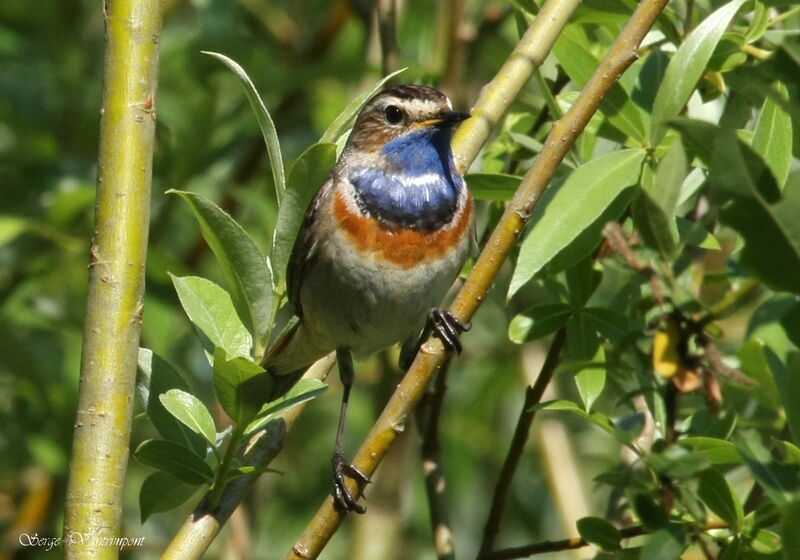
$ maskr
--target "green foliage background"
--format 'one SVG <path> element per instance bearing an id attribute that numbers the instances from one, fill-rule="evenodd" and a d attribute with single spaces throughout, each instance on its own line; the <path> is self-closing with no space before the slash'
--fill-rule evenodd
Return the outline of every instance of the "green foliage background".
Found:
<path id="1" fill-rule="evenodd" d="M 800 517 L 799 401 L 794 399 L 800 379 L 799 233 L 796 228 L 799 185 L 800 50 L 797 8 L 783 2 L 745 3 L 713 52 L 685 114 L 693 118 L 662 126 L 653 115 L 678 116 L 657 94 L 667 63 L 688 34 L 724 2 L 674 1 L 667 9 L 646 48 L 566 160 L 546 207 L 561 210 L 554 220 L 541 211 L 465 337 L 466 352 L 452 366 L 441 431 L 458 556 L 475 556 L 500 466 L 523 401 L 554 332 L 563 327 L 569 338 L 549 407 L 573 412 L 543 412 L 514 479 L 498 545 L 510 546 L 580 534 L 609 549 L 602 558 L 620 558 L 612 530 L 595 519 L 574 524 L 587 514 L 623 524 L 642 523 L 656 536 L 631 546 L 646 546 L 641 558 L 674 558 L 674 543 L 690 537 L 663 520 L 665 492 L 674 492 L 671 521 L 702 524 L 712 512 L 736 529 L 693 545 L 684 558 L 790 558 L 798 543 L 775 544 Z M 396 59 L 381 57 L 372 2 L 167 1 L 163 30 L 150 242 L 142 344 L 176 365 L 205 404 L 215 402 L 211 371 L 167 273 L 224 281 L 188 207 L 167 189 L 195 192 L 221 205 L 266 251 L 277 219 L 277 204 L 261 132 L 235 75 L 201 50 L 225 53 L 247 69 L 275 120 L 286 163 L 294 161 L 348 104 L 391 70 L 408 66 L 401 81 L 430 83 L 446 90 L 459 108 L 468 108 L 514 47 L 534 3 L 481 1 L 405 2 L 398 14 Z M 3 551 L 12 554 L 22 532 L 59 536 L 76 398 L 93 203 L 103 44 L 102 14 L 96 1 L 44 4 L 7 2 L 0 6 L 0 277 L 0 526 L 4 531 Z M 474 168 L 471 184 L 482 199 L 481 234 L 495 222 L 504 200 L 541 147 L 552 120 L 568 107 L 635 7 L 632 1 L 590 0 L 583 3 L 539 75 L 524 91 Z M 246 503 L 246 513 L 221 534 L 208 557 L 224 556 L 243 544 L 253 558 L 282 558 L 329 490 L 329 462 L 340 392 L 334 385 L 307 408 L 274 465 L 286 475 L 266 475 Z M 367 492 L 368 515 L 349 520 L 325 552 L 329 558 L 434 557 L 415 429 L 412 425 Z M 158 557 L 200 496 L 141 525 L 137 495 L 150 467 L 130 461 L 123 535 L 147 537 L 144 546 L 122 553 L 138 558 Z M 360 365 L 347 438 L 353 446 L 365 434 L 399 377 L 394 350 Z M 688 332 L 682 357 L 699 360 L 684 368 L 721 381 L 723 401 L 704 398 L 703 390 L 677 396 L 674 385 L 653 373 L 652 339 L 674 328 Z M 629 233 L 637 227 L 636 258 L 654 269 L 668 302 L 661 306 L 646 279 L 616 255 L 593 259 L 604 221 L 618 219 Z M 687 318 L 704 323 L 727 364 L 759 382 L 754 389 L 726 379 L 708 359 Z M 157 434 L 143 413 L 135 424 L 133 447 Z M 651 449 L 626 450 L 638 443 L 648 417 L 658 428 Z M 30 546 L 23 555 L 37 559 L 55 553 Z M 606 178 L 607 188 L 581 189 L 593 177 Z M 703 48 L 685 58 L 689 75 Z M 382 543 L 387 553 L 365 552 L 366 544 Z M 759 118 L 778 124 L 759 133 Z M 786 233 L 786 246 L 775 245 L 776 231 Z M 448 34 L 455 13 L 459 41 Z M 693 445 L 676 445 L 685 434 L 695 438 Z M 677 419 L 666 412 L 675 397 Z M 225 414 L 212 406 L 219 427 Z M 684 179 L 696 167 L 697 181 Z"/>

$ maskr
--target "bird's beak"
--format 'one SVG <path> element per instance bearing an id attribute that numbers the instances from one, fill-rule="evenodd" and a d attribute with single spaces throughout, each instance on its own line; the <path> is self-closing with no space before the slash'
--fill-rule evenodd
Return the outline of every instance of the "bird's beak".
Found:
<path id="1" fill-rule="evenodd" d="M 415 125 L 418 127 L 452 127 L 466 119 L 470 118 L 470 114 L 466 112 L 456 111 L 451 110 L 440 113 L 437 117 L 420 122 Z"/>

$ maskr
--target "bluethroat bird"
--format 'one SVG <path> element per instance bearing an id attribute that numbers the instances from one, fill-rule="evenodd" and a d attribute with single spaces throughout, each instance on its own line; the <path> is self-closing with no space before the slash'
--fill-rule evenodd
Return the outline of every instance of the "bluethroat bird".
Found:
<path id="1" fill-rule="evenodd" d="M 342 442 L 348 401 L 354 378 L 352 356 L 364 357 L 406 339 L 423 341 L 431 334 L 438 336 L 449 349 L 460 352 L 459 334 L 470 327 L 445 310 L 438 308 L 464 264 L 474 240 L 473 199 L 456 168 L 450 146 L 453 128 L 470 114 L 454 111 L 449 99 L 436 89 L 415 85 L 405 85 L 384 90 L 370 99 L 359 113 L 345 147 L 327 182 L 322 186 L 306 214 L 292 252 L 287 273 L 288 295 L 300 323 L 277 342 L 265 359 L 265 367 L 272 375 L 297 375 L 318 359 L 336 350 L 343 394 L 333 458 L 334 499 L 346 511 L 365 511 L 344 483 L 346 474 L 366 484 L 370 479 L 344 458 Z"/>

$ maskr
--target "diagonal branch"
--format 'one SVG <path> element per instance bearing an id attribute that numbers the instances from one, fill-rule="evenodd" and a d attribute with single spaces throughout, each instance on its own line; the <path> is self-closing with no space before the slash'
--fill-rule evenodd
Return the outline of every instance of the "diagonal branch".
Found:
<path id="1" fill-rule="evenodd" d="M 526 389 L 524 401 L 515 429 L 511 445 L 500 473 L 485 527 L 479 555 L 487 554 L 493 549 L 496 538 L 499 532 L 501 520 L 512 479 L 523 453 L 524 448 L 529 436 L 530 430 L 535 414 L 534 406 L 539 403 L 557 368 L 560 355 L 566 341 L 566 329 L 562 328 L 556 334 L 550 346 L 545 361 L 535 382 Z"/>
<path id="2" fill-rule="evenodd" d="M 123 485 L 125 477 L 133 412 L 134 392 L 144 287 L 154 133 L 159 46 L 163 4 L 160 0 L 107 0 L 104 5 L 106 39 L 94 235 L 92 240 L 87 307 L 84 329 L 79 394 L 65 507 L 64 535 L 90 535 L 92 539 L 64 539 L 66 558 L 117 558 L 119 550 L 115 547 L 98 545 L 104 538 L 120 538 Z"/>

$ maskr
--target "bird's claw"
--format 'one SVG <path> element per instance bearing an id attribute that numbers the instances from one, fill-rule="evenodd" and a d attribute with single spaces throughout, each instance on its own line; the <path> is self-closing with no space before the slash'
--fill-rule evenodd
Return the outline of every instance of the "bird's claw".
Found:
<path id="1" fill-rule="evenodd" d="M 445 347 L 449 350 L 460 354 L 463 348 L 459 338 L 461 333 L 471 329 L 471 324 L 463 322 L 454 315 L 450 310 L 435 308 L 429 312 L 428 317 L 429 327 L 435 336 L 441 340 Z"/>
<path id="2" fill-rule="evenodd" d="M 372 479 L 344 458 L 341 452 L 335 452 L 332 458 L 332 464 L 334 476 L 334 481 L 333 496 L 337 505 L 347 512 L 354 512 L 360 514 L 365 513 L 366 509 L 364 506 L 357 503 L 357 498 L 346 485 L 345 477 L 349 475 L 352 478 L 364 484 L 370 483 Z"/>

